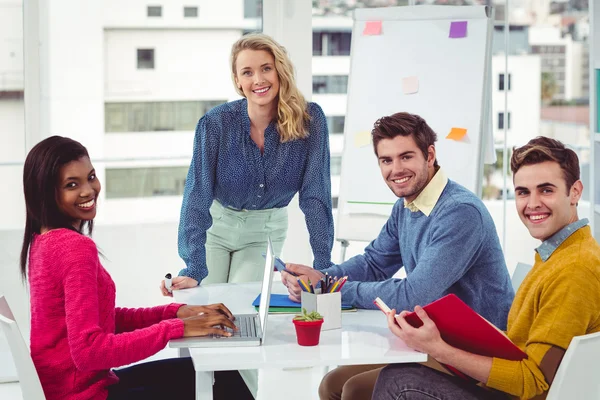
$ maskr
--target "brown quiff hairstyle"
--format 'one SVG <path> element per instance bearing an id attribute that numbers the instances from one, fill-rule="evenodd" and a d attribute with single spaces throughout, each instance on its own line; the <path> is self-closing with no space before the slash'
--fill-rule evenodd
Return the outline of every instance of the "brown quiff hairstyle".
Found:
<path id="1" fill-rule="evenodd" d="M 400 112 L 389 116 L 385 116 L 377 120 L 371 133 L 375 153 L 377 156 L 377 145 L 383 139 L 392 139 L 399 135 L 404 136 L 412 136 L 423 155 L 426 161 L 428 158 L 428 150 L 431 145 L 435 146 L 437 139 L 437 135 L 428 125 L 424 119 L 417 115 L 404 112 Z M 438 167 L 437 157 L 434 162 L 434 168 Z"/>
<path id="2" fill-rule="evenodd" d="M 541 136 L 539 136 L 529 141 L 525 146 L 514 148 L 510 163 L 511 169 L 513 176 L 523 166 L 536 164 L 548 161 L 556 162 L 560 165 L 568 192 L 574 183 L 580 179 L 580 173 L 579 160 L 576 153 L 557 140 Z"/>
<path id="3" fill-rule="evenodd" d="M 245 96 L 243 92 L 236 84 L 237 58 L 240 52 L 244 50 L 264 50 L 273 56 L 280 86 L 278 95 L 277 116 L 277 128 L 281 142 L 303 139 L 308 136 L 308 125 L 310 118 L 307 109 L 307 102 L 296 85 L 293 66 L 284 47 L 267 35 L 258 33 L 251 33 L 243 36 L 233 44 L 230 58 L 234 86 L 240 95 Z"/>

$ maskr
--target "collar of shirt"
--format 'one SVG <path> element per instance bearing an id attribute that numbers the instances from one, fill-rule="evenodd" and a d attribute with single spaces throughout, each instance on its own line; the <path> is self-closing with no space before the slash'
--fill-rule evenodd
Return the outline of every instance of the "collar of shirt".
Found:
<path id="1" fill-rule="evenodd" d="M 428 217 L 431 213 L 448 182 L 448 179 L 443 170 L 439 168 L 431 180 L 417 197 L 411 202 L 408 204 L 404 198 L 404 207 L 409 209 L 412 212 L 420 211 Z"/>
<path id="2" fill-rule="evenodd" d="M 537 248 L 535 249 L 540 256 L 543 261 L 547 261 L 556 249 L 570 236 L 576 231 L 585 226 L 590 222 L 585 218 L 569 224 L 546 240 Z"/>

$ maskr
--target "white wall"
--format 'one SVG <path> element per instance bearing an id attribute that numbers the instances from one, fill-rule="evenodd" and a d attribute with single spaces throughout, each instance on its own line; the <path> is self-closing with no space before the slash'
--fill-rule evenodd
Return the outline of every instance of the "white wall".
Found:
<path id="1" fill-rule="evenodd" d="M 0 0 L 0 90 L 23 90 L 23 34 L 22 11 L 22 1 L 18 0 Z"/>
<path id="2" fill-rule="evenodd" d="M 204 100 L 231 100 L 239 97 L 235 91 L 231 78 L 229 59 L 232 44 L 242 35 L 242 30 L 208 30 L 162 29 L 158 30 L 142 29 L 131 30 L 123 29 L 105 30 L 104 38 L 105 78 L 105 87 L 104 100 L 108 102 L 123 101 L 169 101 Z M 137 51 L 139 49 L 151 48 L 155 50 L 155 69 L 137 69 Z"/>
<path id="3" fill-rule="evenodd" d="M 508 110 L 511 115 L 511 124 L 508 133 L 507 147 L 512 147 L 516 145 L 521 145 L 540 134 L 539 128 L 541 101 L 541 61 L 538 55 L 509 55 L 508 60 L 508 72 L 511 76 L 511 88 L 508 92 Z M 505 91 L 499 91 L 499 75 L 505 73 L 505 58 L 503 54 L 492 56 L 492 117 L 495 142 L 503 142 L 504 132 L 498 128 L 498 112 L 504 112 L 505 99 L 504 101 Z M 508 86 L 508 77 L 504 76 L 505 90 Z M 507 124 L 507 118 L 505 114 L 504 123 Z"/>
<path id="4" fill-rule="evenodd" d="M 246 26 L 248 21 L 244 22 L 244 0 L 221 0 L 217 1 L 197 0 L 160 0 L 156 1 L 140 0 L 103 0 L 104 8 L 104 27 L 109 28 L 166 28 L 170 27 L 187 28 L 241 28 Z M 198 6 L 198 18 L 183 18 L 183 6 Z M 162 6 L 162 17 L 147 17 L 147 6 Z"/>
<path id="5" fill-rule="evenodd" d="M 564 69 L 565 77 L 565 100 L 571 100 L 574 96 L 574 89 L 573 85 L 574 81 L 573 74 L 581 74 L 581 68 L 575 69 L 574 65 L 576 54 L 573 53 L 573 42 L 570 36 L 561 37 L 560 29 L 553 26 L 531 26 L 528 31 L 529 35 L 529 45 L 565 45 L 565 65 Z M 579 52 L 579 58 L 581 58 L 581 54 Z M 580 60 L 577 64 L 580 65 Z"/>
<path id="6" fill-rule="evenodd" d="M 583 81 L 582 76 L 584 69 L 583 60 L 583 56 L 584 46 L 587 46 L 587 43 L 579 42 L 572 42 L 571 46 L 572 64 L 572 71 L 574 72 L 565 78 L 570 79 L 572 87 L 572 98 L 581 98 L 583 93 L 583 86 L 582 88 Z"/>
<path id="7" fill-rule="evenodd" d="M 0 99 L 0 119 L 1 123 L 0 134 L 0 163 L 10 162 L 23 161 L 25 157 L 24 112 L 24 104 L 23 99 Z"/>
<path id="8" fill-rule="evenodd" d="M 590 147 L 590 139 L 589 126 L 567 122 L 544 120 L 540 122 L 540 134 L 544 136 L 550 137 L 573 146 L 584 147 Z M 585 155 L 579 154 L 580 163 L 585 163 L 589 162 L 589 151 Z"/>

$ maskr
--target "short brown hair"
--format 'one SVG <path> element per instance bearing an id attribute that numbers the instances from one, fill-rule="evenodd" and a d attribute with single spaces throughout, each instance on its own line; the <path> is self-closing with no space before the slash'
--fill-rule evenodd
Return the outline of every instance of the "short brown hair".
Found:
<path id="1" fill-rule="evenodd" d="M 573 184 L 580 179 L 580 173 L 579 160 L 576 153 L 557 140 L 541 136 L 539 136 L 529 141 L 525 146 L 514 148 L 510 164 L 513 175 L 523 166 L 536 164 L 548 161 L 553 161 L 558 163 L 563 173 L 563 177 L 567 186 L 567 191 L 569 191 Z"/>
<path id="2" fill-rule="evenodd" d="M 422 152 L 426 161 L 428 157 L 428 150 L 429 146 L 434 145 L 437 139 L 436 133 L 429 127 L 424 119 L 417 115 L 404 112 L 400 112 L 389 116 L 385 116 L 377 120 L 371 133 L 375 153 L 377 156 L 377 145 L 383 139 L 392 139 L 399 135 L 404 136 L 412 136 L 418 147 Z M 437 158 L 434 162 L 434 167 L 438 167 Z"/>

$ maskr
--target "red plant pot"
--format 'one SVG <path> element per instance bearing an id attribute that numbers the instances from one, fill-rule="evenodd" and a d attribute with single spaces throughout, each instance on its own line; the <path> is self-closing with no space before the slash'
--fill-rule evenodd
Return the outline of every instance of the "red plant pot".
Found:
<path id="1" fill-rule="evenodd" d="M 323 319 L 316 321 L 304 321 L 292 320 L 295 326 L 297 337 L 298 344 L 302 346 L 314 346 L 319 344 L 320 335 L 321 327 L 323 323 Z"/>

